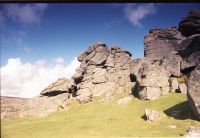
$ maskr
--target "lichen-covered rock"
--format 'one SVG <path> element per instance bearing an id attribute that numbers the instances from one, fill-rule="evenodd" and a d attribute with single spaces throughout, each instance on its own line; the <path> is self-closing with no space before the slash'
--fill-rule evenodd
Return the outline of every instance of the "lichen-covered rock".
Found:
<path id="1" fill-rule="evenodd" d="M 188 100 L 192 109 L 196 116 L 200 119 L 200 64 L 195 68 L 196 69 L 192 71 L 189 78 L 188 85 L 188 92 L 187 94 Z"/>
<path id="2" fill-rule="evenodd" d="M 179 24 L 179 29 L 178 29 L 183 35 L 187 37 L 192 35 L 195 34 L 200 34 L 200 10 L 191 10 L 190 9 L 189 14 L 187 17 L 183 18 Z"/>
<path id="3" fill-rule="evenodd" d="M 159 60 L 163 58 L 163 57 L 168 55 L 171 51 L 176 50 L 176 47 L 185 39 L 177 29 L 176 27 L 167 27 L 169 28 L 165 28 L 161 29 L 162 28 L 156 29 L 152 29 L 148 32 L 150 33 L 146 35 L 144 39 L 144 56 L 149 58 L 153 60 Z"/>
<path id="4" fill-rule="evenodd" d="M 42 95 L 52 96 L 57 95 L 61 93 L 64 93 L 69 92 L 67 93 L 73 92 L 74 87 L 75 85 L 73 80 L 71 79 L 61 78 L 59 79 L 55 82 L 51 84 L 41 92 L 41 96 Z"/>

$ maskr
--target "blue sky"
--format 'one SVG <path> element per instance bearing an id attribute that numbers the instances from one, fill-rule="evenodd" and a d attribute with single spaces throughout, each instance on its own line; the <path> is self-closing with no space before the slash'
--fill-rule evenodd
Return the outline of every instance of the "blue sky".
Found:
<path id="1" fill-rule="evenodd" d="M 52 58 L 60 57 L 64 58 L 67 65 L 74 57 L 75 57 L 85 50 L 88 46 L 96 42 L 102 41 L 107 43 L 109 46 L 116 44 L 128 50 L 133 54 L 133 58 L 142 57 L 143 55 L 143 40 L 144 36 L 151 28 L 166 27 L 174 25 L 177 26 L 180 20 L 187 15 L 189 9 L 199 9 L 200 4 L 124 4 L 81 4 L 62 4 L 51 3 L 47 4 L 0 4 L 1 46 L 1 66 L 6 64 L 9 58 L 13 58 L 20 57 L 23 62 L 34 62 L 40 59 L 43 59 L 50 62 Z M 143 12 L 147 9 L 142 18 L 134 18 L 131 20 L 130 13 L 139 8 L 142 9 L 137 12 Z M 125 11 L 129 6 L 129 11 Z M 137 22 L 138 19 L 139 25 Z"/>

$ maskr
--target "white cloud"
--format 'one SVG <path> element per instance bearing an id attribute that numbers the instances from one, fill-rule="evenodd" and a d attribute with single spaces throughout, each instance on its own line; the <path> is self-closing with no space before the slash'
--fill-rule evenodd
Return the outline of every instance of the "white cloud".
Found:
<path id="1" fill-rule="evenodd" d="M 7 16 L 13 19 L 14 21 L 23 23 L 28 24 L 36 23 L 40 23 L 41 21 L 42 16 L 44 11 L 47 7 L 47 4 L 6 4 L 4 5 L 4 9 L 5 11 Z"/>
<path id="2" fill-rule="evenodd" d="M 60 64 L 55 64 L 51 67 L 47 67 L 46 62 L 45 60 L 40 60 L 33 64 L 29 63 L 22 63 L 21 59 L 19 58 L 10 58 L 5 66 L 1 67 L 1 95 L 6 96 L 25 97 L 29 98 L 34 96 L 39 95 L 40 92 L 51 83 L 57 80 L 58 78 L 63 77 L 69 78 L 75 73 L 75 69 L 80 66 L 80 62 L 78 62 L 77 58 L 74 58 L 69 65 L 65 66 Z"/>
<path id="3" fill-rule="evenodd" d="M 142 27 L 141 20 L 145 18 L 146 16 L 155 14 L 157 11 L 156 6 L 155 8 L 155 4 L 127 4 L 124 9 L 124 12 L 129 21 L 134 25 L 140 27 Z"/>
<path id="4" fill-rule="evenodd" d="M 54 62 L 57 64 L 63 64 L 64 63 L 64 59 L 62 57 L 58 57 L 58 58 L 53 59 L 53 63 Z"/>

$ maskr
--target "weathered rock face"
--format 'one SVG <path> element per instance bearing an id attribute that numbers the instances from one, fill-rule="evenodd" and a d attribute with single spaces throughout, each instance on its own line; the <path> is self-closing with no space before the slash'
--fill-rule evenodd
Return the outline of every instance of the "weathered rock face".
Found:
<path id="1" fill-rule="evenodd" d="M 122 93 L 126 91 L 127 92 L 131 93 L 131 90 L 134 84 L 135 83 L 131 83 L 131 77 L 130 79 L 131 71 L 131 64 L 132 66 L 131 56 L 130 52 L 123 50 L 119 47 L 118 46 L 114 46 L 109 49 L 106 44 L 102 43 L 98 43 L 91 46 L 82 54 L 78 57 L 78 59 L 81 63 L 81 64 L 74 76 L 72 77 L 76 83 L 77 85 L 77 95 L 76 99 L 81 103 L 82 100 L 84 104 L 85 103 L 91 100 L 92 96 L 110 95 L 106 93 Z"/>
<path id="2" fill-rule="evenodd" d="M 186 94 L 187 94 L 187 85 L 185 83 L 181 83 L 180 85 L 179 83 L 179 89 L 181 93 Z"/>
<path id="3" fill-rule="evenodd" d="M 171 51 L 169 54 L 162 59 L 161 59 L 159 64 L 165 68 L 165 70 L 167 70 L 171 75 L 179 77 L 177 76 L 181 76 L 181 66 L 182 58 L 177 51 Z"/>
<path id="4" fill-rule="evenodd" d="M 186 70 L 196 66 L 200 63 L 200 34 L 195 34 L 197 35 L 193 35 L 189 37 L 180 44 L 180 54 L 182 58 L 181 69 L 182 70 Z"/>
<path id="5" fill-rule="evenodd" d="M 200 119 L 200 63 L 195 69 L 195 70 L 191 72 L 188 83 L 188 92 L 187 94 L 188 100 L 192 109 L 198 118 Z"/>
<path id="6" fill-rule="evenodd" d="M 169 81 L 170 74 L 168 70 L 167 70 L 157 62 L 153 63 L 152 60 L 147 59 L 149 58 L 143 58 L 135 61 L 134 61 L 132 69 L 132 73 L 135 77 L 137 81 L 137 88 L 136 92 L 138 92 L 138 95 L 140 99 L 145 100 L 154 100 L 158 98 L 162 95 L 164 95 L 168 93 L 169 91 Z"/>
<path id="7" fill-rule="evenodd" d="M 183 18 L 181 22 L 179 24 L 179 30 L 183 35 L 187 37 L 190 36 L 194 34 L 200 34 L 200 10 L 190 10 L 189 15 L 187 17 Z"/>
<path id="8" fill-rule="evenodd" d="M 168 55 L 171 51 L 176 50 L 176 49 L 181 42 L 185 39 L 185 37 L 181 35 L 181 34 L 177 29 L 176 27 L 168 27 L 170 28 L 158 29 L 151 29 L 148 34 L 144 37 L 144 56 L 149 58 L 153 60 L 159 60 L 163 58 L 163 57 Z"/>
<path id="9" fill-rule="evenodd" d="M 70 94 L 68 93 L 60 93 L 62 94 L 57 94 L 59 95 L 48 97 L 50 96 L 39 96 L 29 99 L 26 106 L 22 106 L 21 108 L 21 112 L 19 116 L 19 117 L 28 116 L 45 116 L 52 112 L 58 111 L 60 107 L 62 109 L 66 107 L 69 102 Z"/>
<path id="10" fill-rule="evenodd" d="M 61 78 L 59 79 L 55 82 L 50 85 L 41 92 L 41 95 L 50 96 L 54 96 L 59 94 L 68 92 L 69 93 L 74 91 L 75 85 L 74 81 L 71 79 L 72 80 L 64 78 Z"/>

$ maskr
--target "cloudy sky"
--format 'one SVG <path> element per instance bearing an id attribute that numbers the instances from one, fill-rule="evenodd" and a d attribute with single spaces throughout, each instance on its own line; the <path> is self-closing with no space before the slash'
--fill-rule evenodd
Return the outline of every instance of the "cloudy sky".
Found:
<path id="1" fill-rule="evenodd" d="M 33 4 L 0 4 L 0 32 L 1 60 L 1 95 L 21 97 L 31 97 L 37 95 L 50 83 L 56 80 L 60 77 L 69 77 L 73 74 L 80 63 L 75 58 L 89 46 L 97 42 L 104 42 L 111 46 L 116 44 L 131 52 L 134 58 L 142 57 L 144 52 L 143 39 L 145 34 L 147 34 L 150 28 L 159 28 L 173 26 L 178 26 L 179 21 L 184 17 L 187 16 L 189 9 L 199 9 L 200 4 L 124 4 L 63 4 L 65 3 L 59 4 L 54 3 L 48 4 Z"/>

